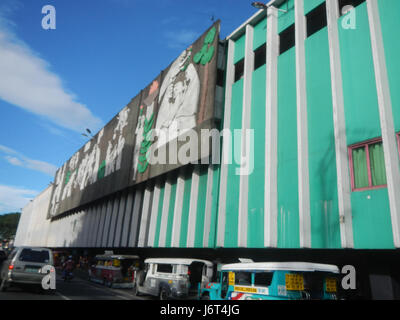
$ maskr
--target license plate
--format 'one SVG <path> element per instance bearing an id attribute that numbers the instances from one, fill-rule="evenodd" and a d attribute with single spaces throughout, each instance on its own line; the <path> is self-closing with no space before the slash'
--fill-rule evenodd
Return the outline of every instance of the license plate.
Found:
<path id="1" fill-rule="evenodd" d="M 336 279 L 332 278 L 327 278 L 326 281 L 326 291 L 329 293 L 333 293 L 337 292 L 337 283 Z"/>
<path id="2" fill-rule="evenodd" d="M 25 268 L 25 272 L 36 273 L 38 273 L 39 269 L 37 268 Z"/>
<path id="3" fill-rule="evenodd" d="M 298 274 L 287 274 L 285 275 L 286 285 L 286 289 L 290 291 L 303 291 L 304 289 L 304 280 L 302 275 Z"/>

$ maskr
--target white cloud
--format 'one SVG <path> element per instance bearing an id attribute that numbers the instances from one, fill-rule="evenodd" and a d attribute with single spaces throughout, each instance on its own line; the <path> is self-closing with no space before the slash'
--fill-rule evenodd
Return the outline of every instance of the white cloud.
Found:
<path id="1" fill-rule="evenodd" d="M 5 146 L 0 145 L 0 152 L 5 153 L 4 159 L 13 165 L 18 166 L 37 171 L 41 172 L 54 178 L 57 168 L 55 165 L 39 160 L 30 159 L 19 152 Z"/>
<path id="2" fill-rule="evenodd" d="M 5 159 L 11 164 L 18 166 L 23 166 L 22 160 L 21 162 L 18 158 L 9 156 L 5 156 Z"/>
<path id="3" fill-rule="evenodd" d="M 30 49 L 28 45 L 23 42 L 14 35 L 10 30 L 8 20 L 1 16 L 0 18 L 0 98 L 9 103 L 19 107 L 25 110 L 44 117 L 58 125 L 81 133 L 86 128 L 91 128 L 96 131 L 102 126 L 102 121 L 97 117 L 83 104 L 77 101 L 77 97 L 67 91 L 63 86 L 62 81 L 59 76 L 50 71 L 49 64 Z"/>
<path id="4" fill-rule="evenodd" d="M 16 187 L 10 186 L 0 185 L 0 212 L 2 213 L 19 211 L 32 199 L 39 193 L 38 191 L 26 189 L 27 188 Z"/>

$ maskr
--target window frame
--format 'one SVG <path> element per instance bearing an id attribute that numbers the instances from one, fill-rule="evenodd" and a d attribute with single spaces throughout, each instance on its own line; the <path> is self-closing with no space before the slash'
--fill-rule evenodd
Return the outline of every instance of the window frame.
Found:
<path id="1" fill-rule="evenodd" d="M 400 158 L 400 131 L 396 133 L 397 142 L 398 146 L 399 160 Z"/>
<path id="2" fill-rule="evenodd" d="M 351 187 L 351 191 L 354 192 L 372 190 L 387 188 L 387 183 L 383 185 L 378 185 L 376 186 L 372 185 L 372 179 L 371 164 L 370 159 L 369 146 L 375 144 L 384 142 L 381 137 L 380 137 L 365 141 L 360 143 L 354 144 L 348 147 L 348 153 L 350 165 Z M 366 151 L 366 155 L 368 180 L 368 187 L 358 188 L 355 187 L 355 178 L 354 169 L 353 154 L 353 150 L 361 148 L 361 147 L 365 147 Z"/>

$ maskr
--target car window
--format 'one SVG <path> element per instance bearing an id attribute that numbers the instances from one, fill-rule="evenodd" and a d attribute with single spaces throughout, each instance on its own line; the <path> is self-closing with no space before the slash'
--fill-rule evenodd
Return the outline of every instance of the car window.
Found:
<path id="1" fill-rule="evenodd" d="M 263 287 L 267 287 L 271 285 L 272 280 L 273 276 L 273 272 L 256 272 L 254 276 L 254 285 Z"/>
<path id="2" fill-rule="evenodd" d="M 45 250 L 37 250 L 25 248 L 21 252 L 19 257 L 19 261 L 28 262 L 44 263 L 48 263 L 49 261 L 49 251 Z"/>
<path id="3" fill-rule="evenodd" d="M 157 267 L 157 272 L 164 273 L 173 273 L 173 266 L 170 264 L 158 264 Z"/>
<path id="4" fill-rule="evenodd" d="M 235 272 L 235 284 L 238 285 L 251 285 L 251 273 L 249 272 Z"/>

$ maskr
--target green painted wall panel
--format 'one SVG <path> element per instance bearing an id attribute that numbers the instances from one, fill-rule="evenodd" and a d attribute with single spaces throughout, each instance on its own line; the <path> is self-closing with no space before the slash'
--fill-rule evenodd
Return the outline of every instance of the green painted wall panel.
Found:
<path id="1" fill-rule="evenodd" d="M 187 240 L 188 226 L 189 212 L 191 197 L 191 190 L 192 180 L 191 176 L 190 176 L 185 179 L 184 193 L 183 197 L 182 214 L 181 221 L 180 240 L 179 245 L 182 249 L 183 248 L 187 247 Z"/>
<path id="2" fill-rule="evenodd" d="M 294 0 L 288 0 L 288 1 L 282 4 L 280 8 L 281 9 L 287 11 L 287 12 L 278 11 L 278 33 L 282 32 L 284 30 L 288 27 L 295 23 L 294 8 Z"/>
<path id="3" fill-rule="evenodd" d="M 267 19 L 263 19 L 263 20 L 259 22 L 255 27 L 254 25 L 254 31 L 253 46 L 253 50 L 254 50 L 266 43 L 267 35 Z"/>
<path id="4" fill-rule="evenodd" d="M 322 3 L 326 1 L 327 0 L 305 0 L 304 3 L 304 14 L 306 15 L 312 10 Z"/>
<path id="5" fill-rule="evenodd" d="M 306 63 L 308 127 L 309 161 L 310 203 L 311 229 L 311 240 L 312 248 L 341 248 L 337 187 L 337 178 L 335 144 L 333 116 L 328 35 L 327 28 L 324 28 L 306 39 Z"/>
<path id="6" fill-rule="evenodd" d="M 371 45 L 366 2 L 356 8 L 357 25 L 355 30 L 341 28 L 342 18 L 338 21 L 341 52 L 344 94 L 347 140 L 349 145 L 369 139 L 381 136 L 378 105 Z M 355 248 L 373 249 L 378 247 L 382 249 L 393 248 L 393 239 L 391 226 L 390 209 L 388 203 L 387 188 L 362 192 L 352 192 L 351 197 Z"/>
<path id="7" fill-rule="evenodd" d="M 219 192 L 220 170 L 220 166 L 214 165 L 213 168 L 213 178 L 212 201 L 212 207 L 210 223 L 210 232 L 208 242 L 208 247 L 213 248 L 217 247 L 216 246 L 217 233 L 216 233 L 218 222 L 217 224 L 218 212 L 218 206 Z"/>
<path id="8" fill-rule="evenodd" d="M 343 83 L 345 110 L 347 134 L 347 140 L 349 145 L 373 138 L 381 136 L 377 96 L 373 62 L 366 3 L 363 3 L 355 9 L 357 18 L 357 26 L 355 30 L 349 29 L 342 29 L 341 24 L 342 18 L 338 21 L 342 63 Z"/>
<path id="9" fill-rule="evenodd" d="M 394 245 L 392 232 L 391 219 L 389 214 L 390 210 L 387 188 L 360 192 L 355 192 L 352 194 L 353 218 L 354 245 L 356 249 L 394 249 Z"/>
<path id="10" fill-rule="evenodd" d="M 225 235 L 225 239 L 224 241 L 225 247 L 237 247 L 238 233 L 238 218 L 239 192 L 240 176 L 236 174 L 236 169 L 240 168 L 235 163 L 234 156 L 236 152 L 236 158 L 239 159 L 241 144 L 240 135 L 239 135 L 233 139 L 236 143 L 232 143 L 232 164 L 228 166 L 227 188 L 226 199 L 226 214 Z M 235 129 L 241 129 L 242 125 L 243 86 L 243 79 L 242 79 L 233 84 L 232 91 L 231 123 L 231 131 L 233 137 Z"/>
<path id="11" fill-rule="evenodd" d="M 299 235 L 298 192 L 297 145 L 296 90 L 295 55 L 295 50 L 293 48 L 278 57 L 278 63 L 278 155 L 278 179 L 277 183 L 278 193 L 278 215 L 277 219 L 278 247 L 283 248 L 300 248 Z"/>
<path id="12" fill-rule="evenodd" d="M 400 1 L 396 0 L 380 0 L 378 3 L 381 20 L 386 59 L 389 80 L 391 91 L 392 107 L 393 111 L 394 123 L 396 132 L 400 132 L 400 90 L 398 89 L 400 85 L 400 61 L 399 57 L 400 49 L 400 43 L 398 34 L 398 30 L 400 30 L 400 21 L 399 17 L 400 7 Z"/>
<path id="13" fill-rule="evenodd" d="M 157 223 L 156 226 L 154 243 L 154 247 L 158 247 L 159 241 L 159 237 L 161 225 L 162 213 L 163 203 L 165 187 L 165 183 L 164 182 L 162 186 L 160 189 L 160 195 L 158 207 Z"/>
<path id="14" fill-rule="evenodd" d="M 168 218 L 167 222 L 166 237 L 165 247 L 171 247 L 172 231 L 173 228 L 174 212 L 176 197 L 177 180 L 175 178 L 174 180 L 171 184 L 171 191 L 169 203 Z"/>
<path id="15" fill-rule="evenodd" d="M 244 58 L 245 52 L 245 41 L 246 37 L 245 34 L 235 41 L 234 60 L 234 64 L 235 64 L 239 61 Z"/>
<path id="16" fill-rule="evenodd" d="M 251 121 L 251 127 L 254 131 L 254 151 L 253 156 L 254 170 L 249 176 L 248 211 L 248 247 L 264 247 L 264 195 L 265 173 L 265 108 L 266 98 L 265 94 L 266 86 L 266 66 L 264 65 L 256 70 L 253 74 L 252 83 L 253 83 L 252 90 Z"/>
<path id="17" fill-rule="evenodd" d="M 204 165 L 201 169 L 199 180 L 198 200 L 197 207 L 196 221 L 195 236 L 195 241 L 194 245 L 197 249 L 203 247 L 204 227 L 205 214 L 205 210 L 207 191 L 208 171 L 208 167 Z"/>

